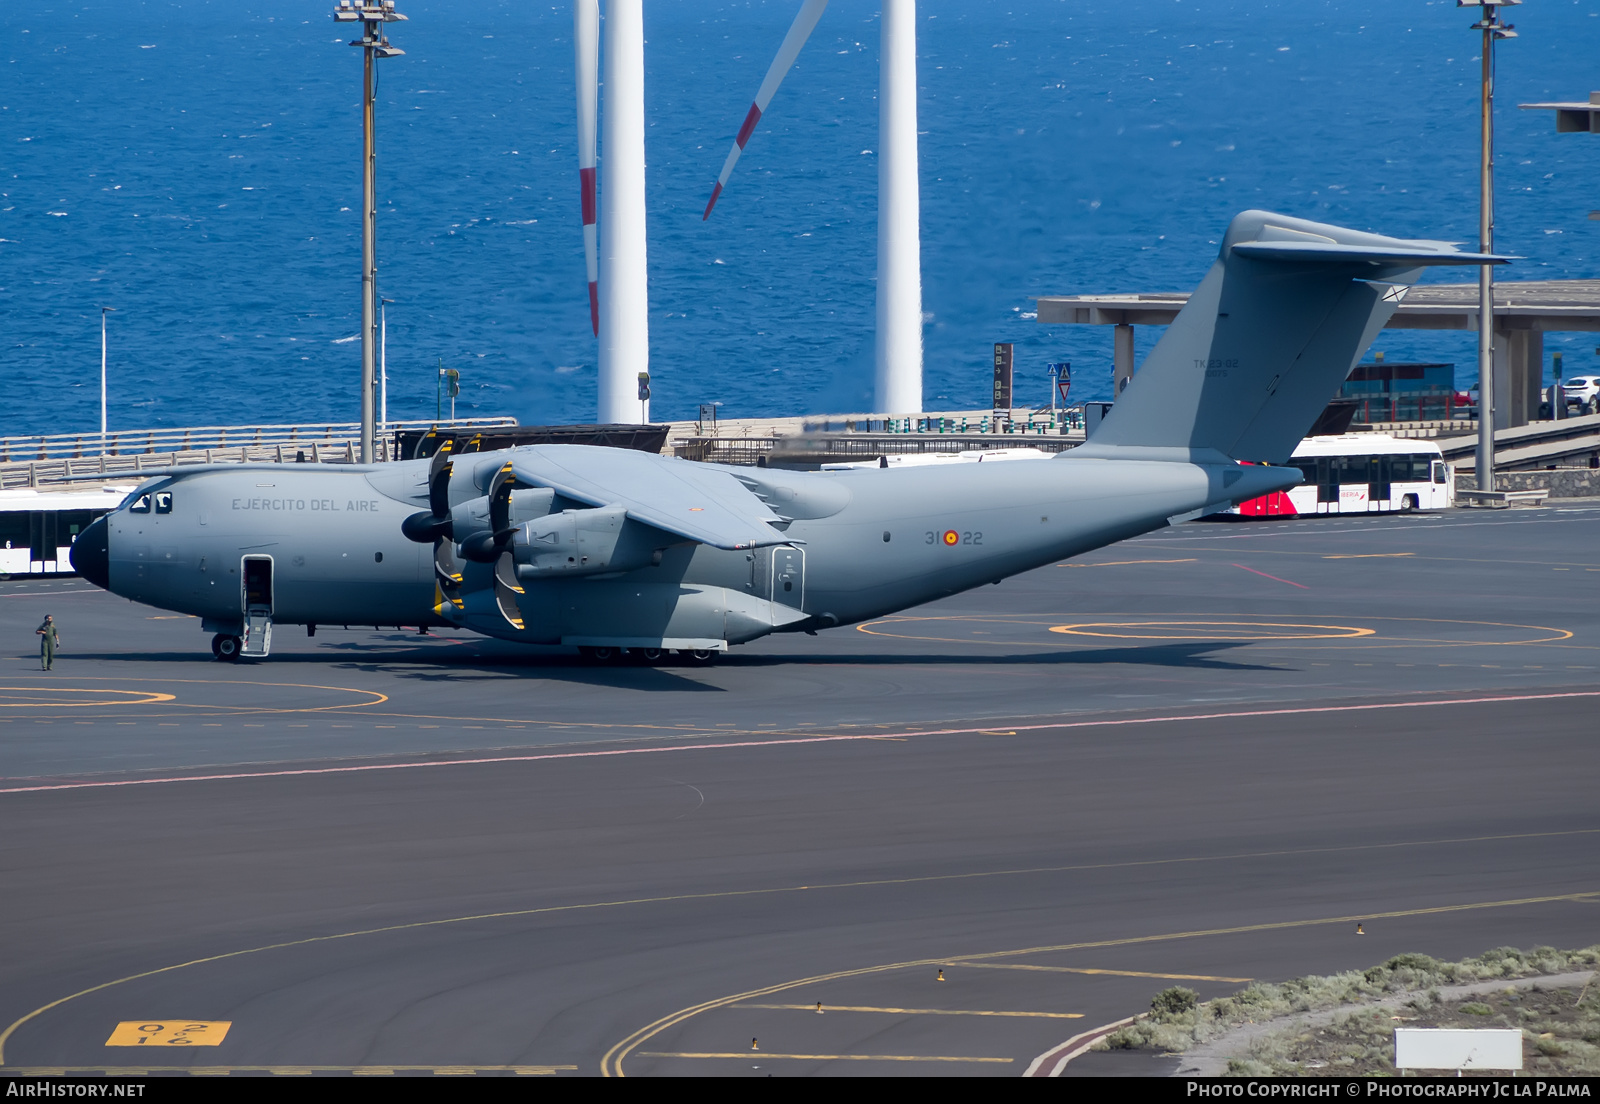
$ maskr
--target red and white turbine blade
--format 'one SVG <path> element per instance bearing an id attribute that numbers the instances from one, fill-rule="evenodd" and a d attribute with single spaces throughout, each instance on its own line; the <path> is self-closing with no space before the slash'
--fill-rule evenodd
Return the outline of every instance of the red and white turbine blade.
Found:
<path id="1" fill-rule="evenodd" d="M 828 0 L 805 0 L 768 71 L 740 129 L 715 185 L 703 215 L 703 221 L 708 218 L 746 144 L 776 91 L 825 10 Z"/>
<path id="2" fill-rule="evenodd" d="M 596 148 L 599 50 L 599 0 L 574 0 L 574 36 L 576 56 L 576 76 L 578 147 L 583 232 L 592 328 L 598 336 L 598 280 L 596 178 Z"/>

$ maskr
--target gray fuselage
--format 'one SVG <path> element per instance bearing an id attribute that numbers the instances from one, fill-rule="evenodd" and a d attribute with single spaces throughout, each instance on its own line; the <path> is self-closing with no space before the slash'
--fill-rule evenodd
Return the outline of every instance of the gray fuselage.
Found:
<path id="1" fill-rule="evenodd" d="M 372 467 L 257 465 L 184 473 L 150 482 L 83 538 L 87 550 L 104 540 L 105 579 L 97 578 L 88 553 L 86 577 L 134 601 L 201 617 L 209 631 L 238 632 L 246 602 L 241 580 L 246 559 L 271 562 L 271 618 L 274 623 L 423 626 L 453 624 L 498 637 L 541 644 L 724 648 L 775 631 L 810 630 L 861 621 L 937 599 L 1164 526 L 1170 520 L 1295 484 L 1300 474 L 1287 468 L 1076 458 L 806 473 L 766 469 L 727 469 L 783 520 L 790 544 L 728 551 L 668 535 L 655 563 L 632 570 L 571 578 L 527 580 L 517 600 L 523 626 L 514 628 L 492 605 L 488 566 L 466 564 L 464 602 L 440 602 L 432 548 L 402 536 L 401 522 L 427 504 L 427 460 Z M 462 456 L 455 463 L 487 472 L 518 450 Z"/>

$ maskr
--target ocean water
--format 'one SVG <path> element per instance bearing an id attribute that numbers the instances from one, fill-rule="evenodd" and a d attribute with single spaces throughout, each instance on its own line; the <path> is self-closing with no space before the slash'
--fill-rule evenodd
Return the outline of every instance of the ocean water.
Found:
<path id="1" fill-rule="evenodd" d="M 1110 397 L 1111 332 L 1105 328 L 1038 326 L 1031 295 L 1187 289 L 1201 277 L 1232 214 L 1256 206 L 1393 234 L 1476 242 L 1477 35 L 1453 0 L 922 0 L 918 20 L 926 402 L 930 409 L 985 406 L 992 341 L 1016 342 L 1020 400 L 1047 401 L 1046 363 L 1071 360 L 1076 398 Z M 358 408 L 360 58 L 322 0 L 6 0 L 0 10 L 0 434 L 89 431 L 98 426 L 99 306 L 110 305 L 111 427 L 356 419 Z M 868 1 L 834 0 L 752 140 L 710 223 L 700 221 L 706 195 L 798 0 L 648 0 L 646 85 L 653 415 L 692 418 L 699 402 L 722 402 L 725 416 L 860 410 L 870 406 L 875 247 L 878 8 Z M 411 21 L 390 28 L 406 56 L 379 63 L 380 286 L 389 299 L 390 416 L 433 417 L 438 360 L 463 372 L 459 414 L 510 413 L 527 423 L 592 420 L 596 393 L 578 214 L 570 6 L 496 0 L 400 0 Z M 1521 36 L 1499 48 L 1499 248 L 1524 257 L 1502 279 L 1597 276 L 1600 138 L 1556 135 L 1550 113 L 1516 111 L 1516 102 L 1583 98 L 1599 84 L 1600 6 L 1593 0 L 1532 0 L 1509 13 Z M 1390 332 L 1377 343 L 1389 357 L 1455 360 L 1462 385 L 1475 378 L 1473 335 Z M 1590 335 L 1549 335 L 1571 373 L 1600 366 Z M 1158 333 L 1140 329 L 1141 356 Z"/>

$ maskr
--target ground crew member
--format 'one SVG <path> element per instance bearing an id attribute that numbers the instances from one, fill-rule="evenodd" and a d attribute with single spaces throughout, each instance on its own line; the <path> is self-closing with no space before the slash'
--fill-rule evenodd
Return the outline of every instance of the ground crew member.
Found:
<path id="1" fill-rule="evenodd" d="M 51 670 L 55 651 L 59 641 L 57 630 L 51 615 L 46 615 L 40 627 L 36 630 L 36 634 L 41 636 L 41 662 L 43 670 Z"/>

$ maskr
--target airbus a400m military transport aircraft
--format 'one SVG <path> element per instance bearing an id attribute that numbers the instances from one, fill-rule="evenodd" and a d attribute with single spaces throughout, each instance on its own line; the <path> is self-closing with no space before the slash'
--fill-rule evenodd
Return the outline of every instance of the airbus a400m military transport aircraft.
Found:
<path id="1" fill-rule="evenodd" d="M 220 465 L 182 470 L 150 480 L 78 538 L 70 558 L 85 579 L 134 601 L 199 616 L 219 658 L 267 654 L 272 624 L 452 625 L 511 641 L 576 647 L 598 660 L 631 651 L 650 661 L 674 650 L 696 661 L 776 631 L 813 631 L 889 614 L 1297 484 L 1301 473 L 1283 463 L 1425 266 L 1498 263 L 1442 242 L 1395 239 L 1252 210 L 1233 219 L 1215 264 L 1089 441 L 1050 460 L 809 473 L 709 465 L 615 449 L 560 445 L 532 446 L 372 466 Z"/>

